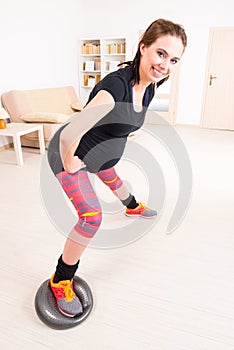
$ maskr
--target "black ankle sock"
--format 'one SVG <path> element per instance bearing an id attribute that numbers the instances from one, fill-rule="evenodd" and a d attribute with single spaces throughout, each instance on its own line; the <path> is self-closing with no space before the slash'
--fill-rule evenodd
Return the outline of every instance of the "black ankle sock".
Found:
<path id="1" fill-rule="evenodd" d="M 130 209 L 135 209 L 138 205 L 138 203 L 137 203 L 135 198 L 131 193 L 128 198 L 124 200 L 122 200 L 120 201 L 124 204 L 123 205 Z"/>
<path id="2" fill-rule="evenodd" d="M 53 281 L 54 283 L 58 283 L 60 281 L 67 280 L 71 280 L 74 276 L 79 264 L 80 259 L 76 264 L 72 265 L 68 265 L 62 261 L 62 254 L 58 260 L 58 263 L 56 267 L 55 275 Z"/>

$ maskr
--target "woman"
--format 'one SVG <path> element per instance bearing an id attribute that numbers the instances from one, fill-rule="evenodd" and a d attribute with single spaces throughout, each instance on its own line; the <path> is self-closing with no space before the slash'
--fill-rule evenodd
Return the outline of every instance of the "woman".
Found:
<path id="1" fill-rule="evenodd" d="M 89 97 L 86 108 L 67 124 L 61 127 L 51 141 L 48 150 L 48 157 L 51 168 L 58 179 L 63 189 L 72 202 L 78 214 L 79 219 L 66 240 L 63 252 L 59 259 L 55 272 L 51 278 L 50 285 L 56 299 L 59 310 L 64 314 L 70 317 L 82 313 L 82 305 L 73 290 L 73 278 L 78 266 L 80 257 L 88 244 L 100 226 L 102 218 L 102 211 L 98 200 L 88 177 L 89 172 L 94 173 L 107 185 L 126 207 L 125 214 L 129 216 L 138 216 L 149 218 L 157 215 L 156 211 L 150 209 L 138 202 L 128 190 L 114 170 L 114 166 L 122 156 L 128 135 L 141 127 L 144 121 L 146 110 L 152 99 L 156 88 L 167 80 L 176 64 L 180 59 L 187 44 L 186 34 L 181 26 L 170 21 L 162 19 L 158 19 L 149 26 L 140 40 L 135 58 L 131 62 L 127 62 L 125 67 L 109 74 L 94 87 Z"/>

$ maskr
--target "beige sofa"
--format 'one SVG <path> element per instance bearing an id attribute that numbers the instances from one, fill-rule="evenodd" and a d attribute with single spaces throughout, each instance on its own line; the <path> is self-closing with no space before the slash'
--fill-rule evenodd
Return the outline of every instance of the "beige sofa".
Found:
<path id="1" fill-rule="evenodd" d="M 48 147 L 49 142 L 56 131 L 61 125 L 63 123 L 70 119 L 74 113 L 81 110 L 83 106 L 78 100 L 75 90 L 72 86 L 67 86 L 61 87 L 43 89 L 23 90 L 13 90 L 2 94 L 1 101 L 3 106 L 9 114 L 11 122 L 16 122 L 23 123 L 27 122 L 43 124 L 45 142 L 45 146 Z M 34 132 L 21 137 L 21 142 L 23 146 L 35 147 L 39 147 L 38 138 L 38 133 Z"/>

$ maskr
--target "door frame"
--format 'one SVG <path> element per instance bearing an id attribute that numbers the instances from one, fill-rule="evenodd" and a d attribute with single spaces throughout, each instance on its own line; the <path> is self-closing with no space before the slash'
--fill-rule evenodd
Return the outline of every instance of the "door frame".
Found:
<path id="1" fill-rule="evenodd" d="M 170 82 L 170 91 L 167 93 L 157 93 L 157 89 L 155 90 L 155 94 L 154 99 L 163 99 L 168 100 L 168 110 L 166 111 L 159 111 L 155 110 L 156 113 L 163 117 L 168 123 L 172 125 L 176 125 L 176 121 L 178 105 L 179 88 L 180 70 L 180 63 L 178 63 L 175 68 L 173 72 L 174 73 L 171 73 L 169 78 Z"/>

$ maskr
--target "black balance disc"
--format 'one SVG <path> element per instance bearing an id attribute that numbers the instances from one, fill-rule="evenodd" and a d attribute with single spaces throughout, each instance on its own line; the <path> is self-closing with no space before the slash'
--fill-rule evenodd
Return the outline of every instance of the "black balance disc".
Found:
<path id="1" fill-rule="evenodd" d="M 74 317 L 69 317 L 62 314 L 59 310 L 57 306 L 56 300 L 52 292 L 49 284 L 50 280 L 46 280 L 39 288 L 36 294 L 35 299 L 35 309 L 37 314 L 41 321 L 51 328 L 55 329 L 60 330 L 68 329 L 76 326 L 87 318 L 91 311 L 93 306 L 93 298 L 91 290 L 87 283 L 84 280 L 77 276 L 75 276 L 73 280 L 73 285 L 74 291 L 79 299 L 83 307 L 83 313 Z"/>

